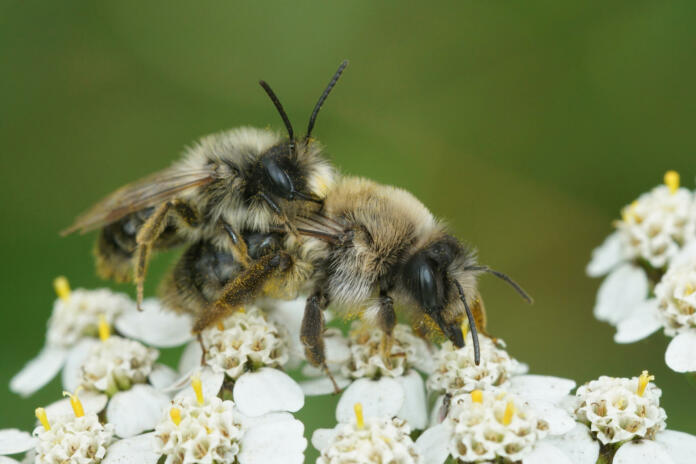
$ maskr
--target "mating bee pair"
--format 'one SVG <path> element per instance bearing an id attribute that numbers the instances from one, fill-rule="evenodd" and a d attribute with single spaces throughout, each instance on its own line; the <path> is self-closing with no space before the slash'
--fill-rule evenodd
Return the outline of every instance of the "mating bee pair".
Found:
<path id="1" fill-rule="evenodd" d="M 480 359 L 477 330 L 485 330 L 485 313 L 477 289 L 476 276 L 487 271 L 510 283 L 528 301 L 526 293 L 507 276 L 477 263 L 474 251 L 463 245 L 409 192 L 361 178 L 339 176 L 325 157 L 321 144 L 311 137 L 318 112 L 348 63 L 343 61 L 313 109 L 305 137 L 296 137 L 289 118 L 268 83 L 259 82 L 277 108 L 287 130 L 287 138 L 269 130 L 245 127 L 205 137 L 172 166 L 117 190 L 78 218 L 63 234 L 101 229 L 96 246 L 97 269 L 101 276 L 119 281 L 135 280 L 140 305 L 148 262 L 152 252 L 182 245 L 189 246 L 162 285 L 162 298 L 169 308 L 194 315 L 196 334 L 215 323 L 230 312 L 261 297 L 294 298 L 300 294 L 308 294 L 301 332 L 309 362 L 325 366 L 323 337 L 324 327 L 323 311 L 331 302 L 354 313 L 358 308 L 384 331 L 386 353 L 390 352 L 392 332 L 397 320 L 396 308 L 402 308 L 413 324 L 426 334 L 438 329 L 458 347 L 465 345 L 461 325 L 466 315 L 472 336 L 477 365 Z"/>

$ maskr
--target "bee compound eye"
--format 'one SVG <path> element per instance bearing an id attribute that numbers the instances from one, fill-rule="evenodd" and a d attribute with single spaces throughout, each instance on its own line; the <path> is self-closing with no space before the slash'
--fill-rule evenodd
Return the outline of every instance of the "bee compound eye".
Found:
<path id="1" fill-rule="evenodd" d="M 286 171 L 272 158 L 268 157 L 262 159 L 262 163 L 264 167 L 267 180 L 272 193 L 286 199 L 291 200 L 294 198 L 295 190 L 292 180 Z"/>

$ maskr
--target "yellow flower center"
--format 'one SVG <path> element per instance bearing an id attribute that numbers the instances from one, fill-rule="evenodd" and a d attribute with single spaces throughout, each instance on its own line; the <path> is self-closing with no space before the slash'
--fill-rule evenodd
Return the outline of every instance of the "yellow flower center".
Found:
<path id="1" fill-rule="evenodd" d="M 202 384 L 199 376 L 197 374 L 192 377 L 191 381 L 191 385 L 195 393 L 198 404 L 202 406 L 204 403 L 204 398 L 202 388 Z"/>
<path id="2" fill-rule="evenodd" d="M 99 322 L 98 327 L 99 337 L 102 342 L 104 342 L 108 340 L 110 336 L 110 326 L 105 317 L 102 313 L 99 317 Z"/>
<path id="3" fill-rule="evenodd" d="M 178 408 L 174 407 L 172 407 L 169 413 L 172 420 L 175 424 L 178 427 L 181 422 L 181 412 Z"/>
<path id="4" fill-rule="evenodd" d="M 511 422 L 516 411 L 513 401 L 509 401 L 506 406 L 502 420 L 502 424 L 505 425 L 509 425 Z"/>
<path id="5" fill-rule="evenodd" d="M 680 184 L 680 176 L 676 171 L 670 170 L 665 173 L 664 177 L 664 181 L 665 185 L 667 185 L 669 189 L 672 194 L 676 193 L 679 188 Z"/>
<path id="6" fill-rule="evenodd" d="M 482 403 L 483 401 L 483 392 L 480 390 L 474 390 L 470 393 L 472 402 L 478 403 Z"/>
<path id="7" fill-rule="evenodd" d="M 638 382 L 637 394 L 642 397 L 648 385 L 651 381 L 655 379 L 654 375 L 650 375 L 647 370 L 644 370 L 639 377 Z"/>
<path id="8" fill-rule="evenodd" d="M 70 392 L 64 391 L 62 396 L 68 396 L 70 399 L 70 403 L 72 408 L 74 412 L 75 417 L 79 418 L 85 415 L 83 406 L 81 402 L 78 397 L 78 393 L 83 387 L 78 387 L 72 395 Z"/>
<path id="9" fill-rule="evenodd" d="M 356 418 L 356 422 L 357 428 L 361 430 L 364 429 L 365 423 L 364 425 L 364 420 L 362 404 L 358 402 L 354 404 L 354 411 Z"/>
<path id="10" fill-rule="evenodd" d="M 48 420 L 46 412 L 44 408 L 39 407 L 35 411 L 35 415 L 36 417 L 40 422 L 46 431 L 50 430 L 51 429 L 50 424 Z"/>
<path id="11" fill-rule="evenodd" d="M 60 277 L 55 278 L 53 282 L 54 288 L 57 295 L 60 299 L 66 302 L 69 300 L 71 291 L 69 283 L 67 278 L 63 276 L 58 276 Z"/>

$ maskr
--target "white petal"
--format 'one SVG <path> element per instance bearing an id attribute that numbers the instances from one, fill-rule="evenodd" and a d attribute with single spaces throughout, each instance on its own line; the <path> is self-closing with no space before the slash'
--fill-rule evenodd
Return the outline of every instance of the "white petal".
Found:
<path id="1" fill-rule="evenodd" d="M 598 458 L 600 446 L 598 442 L 592 439 L 588 427 L 578 423 L 573 429 L 563 435 L 559 436 L 547 437 L 544 441 L 551 444 L 565 453 L 574 464 L 595 464 Z"/>
<path id="2" fill-rule="evenodd" d="M 306 396 L 313 396 L 331 394 L 335 393 L 335 389 L 331 380 L 327 377 L 323 377 L 319 378 L 300 382 L 300 387 Z M 344 377 L 338 376 L 334 376 L 334 379 L 339 388 L 342 389 L 349 385 L 351 381 Z"/>
<path id="3" fill-rule="evenodd" d="M 676 464 L 671 458 L 665 449 L 663 445 L 649 440 L 643 440 L 638 442 L 628 442 L 623 444 L 616 453 L 613 460 L 613 464 Z"/>
<path id="4" fill-rule="evenodd" d="M 108 399 L 107 395 L 86 391 L 82 391 L 78 396 L 86 414 L 97 414 L 103 410 L 107 403 Z M 67 417 L 73 417 L 74 413 L 70 403 L 70 399 L 66 397 L 45 407 L 45 411 L 49 422 L 60 421 Z"/>
<path id="5" fill-rule="evenodd" d="M 439 395 L 436 399 L 433 405 L 432 409 L 430 413 L 429 425 L 432 426 L 439 424 L 445 419 L 444 414 L 445 411 L 443 409 L 445 395 Z"/>
<path id="6" fill-rule="evenodd" d="M 10 382 L 10 390 L 24 397 L 29 396 L 47 384 L 53 379 L 63 366 L 68 353 L 65 349 L 49 346 L 45 346 L 39 354 L 25 365 L 20 372 L 13 377 Z"/>
<path id="7" fill-rule="evenodd" d="M 137 384 L 129 390 L 117 393 L 112 397 L 107 407 L 106 416 L 108 422 L 114 425 L 115 434 L 120 437 L 129 438 L 154 428 L 162 418 L 170 403 L 169 397 L 165 394 L 148 385 Z"/>
<path id="8" fill-rule="evenodd" d="M 617 327 L 617 332 L 614 337 L 615 343 L 632 343 L 647 337 L 659 329 L 662 325 L 659 314 L 658 303 L 657 298 L 652 298 L 638 304 L 628 317 L 618 322 Z"/>
<path id="9" fill-rule="evenodd" d="M 331 336 L 324 337 L 326 362 L 329 367 L 335 366 L 339 366 L 347 362 L 351 356 L 350 348 L 348 346 L 348 340 L 339 334 L 335 334 Z"/>
<path id="10" fill-rule="evenodd" d="M 270 412 L 283 411 L 296 412 L 304 406 L 304 394 L 299 385 L 290 377 L 282 371 L 271 368 L 262 368 L 257 371 L 243 374 L 234 384 L 233 397 L 238 409 L 247 416 L 260 416 Z"/>
<path id="11" fill-rule="evenodd" d="M 608 322 L 615 325 L 630 314 L 634 307 L 646 299 L 648 292 L 648 280 L 646 274 L 640 267 L 630 264 L 624 264 L 617 268 L 608 275 L 599 287 L 596 303 L 594 309 L 594 314 L 597 319 Z"/>
<path id="12" fill-rule="evenodd" d="M 152 370 L 148 378 L 150 384 L 157 389 L 163 389 L 173 384 L 180 376 L 178 372 L 166 365 L 158 363 L 154 365 Z"/>
<path id="13" fill-rule="evenodd" d="M 30 433 L 18 430 L 19 429 L 2 429 L 0 432 L 0 455 L 10 455 L 24 452 L 34 447 L 36 440 Z"/>
<path id="14" fill-rule="evenodd" d="M 336 416 L 337 421 L 344 423 L 355 422 L 354 403 L 361 403 L 364 417 L 392 417 L 397 415 L 404 403 L 404 390 L 398 382 L 390 378 L 384 377 L 378 380 L 372 380 L 363 378 L 355 381 L 344 391 L 337 405 Z"/>
<path id="15" fill-rule="evenodd" d="M 182 390 L 174 397 L 177 399 L 187 397 L 195 397 L 195 393 L 193 389 L 190 385 L 190 379 L 193 374 L 197 373 L 201 381 L 203 396 L 208 397 L 217 396 L 222 386 L 224 379 L 224 373 L 215 373 L 211 368 L 204 367 L 199 370 L 195 370 L 185 375 L 175 383 L 172 387 L 179 386 Z M 171 390 L 171 386 L 164 390 Z"/>
<path id="16" fill-rule="evenodd" d="M 304 460 L 304 451 L 308 443 L 303 435 L 304 427 L 300 421 L 286 416 L 278 416 L 286 419 L 267 421 L 250 427 L 243 436 L 241 440 L 241 452 L 238 457 L 240 464 L 262 464 L 275 463 L 302 464 Z"/>
<path id="17" fill-rule="evenodd" d="M 683 373 L 696 371 L 696 330 L 691 330 L 675 336 L 668 346 L 665 355 L 665 363 L 674 371 Z"/>
<path id="18" fill-rule="evenodd" d="M 656 435 L 655 441 L 663 445 L 675 464 L 693 464 L 696 457 L 696 436 L 683 432 L 668 430 L 664 430 Z"/>
<path id="19" fill-rule="evenodd" d="M 102 464 L 156 464 L 161 455 L 155 451 L 158 447 L 158 440 L 153 433 L 149 433 L 130 438 L 120 440 L 109 446 L 105 457 L 102 461 Z"/>
<path id="20" fill-rule="evenodd" d="M 197 367 L 201 366 L 202 352 L 200 345 L 197 341 L 191 341 L 185 348 L 179 361 L 177 369 L 181 373 L 186 373 Z"/>
<path id="21" fill-rule="evenodd" d="M 544 400 L 555 404 L 566 396 L 576 385 L 574 380 L 551 376 L 531 375 L 521 375 L 519 376 L 513 376 L 510 381 L 510 385 L 508 391 L 519 395 L 527 399 L 533 399 Z"/>
<path id="22" fill-rule="evenodd" d="M 397 416 L 407 421 L 412 429 L 425 429 L 428 423 L 427 404 L 424 383 L 420 375 L 412 369 L 407 375 L 398 377 L 394 379 L 401 384 L 404 391 L 404 402 Z"/>
<path id="23" fill-rule="evenodd" d="M 526 400 L 525 402 L 534 410 L 536 411 L 539 417 L 546 421 L 549 425 L 549 433 L 552 435 L 562 435 L 572 430 L 575 425 L 574 419 L 563 409 L 547 401 L 541 400 Z"/>
<path id="24" fill-rule="evenodd" d="M 673 267 L 685 265 L 692 263 L 696 260 L 696 241 L 693 241 L 680 250 L 678 254 L 671 259 L 670 263 L 670 267 Z"/>
<path id="25" fill-rule="evenodd" d="M 321 452 L 323 449 L 327 448 L 338 432 L 337 428 L 327 429 L 323 429 L 319 428 L 313 432 L 311 440 L 312 446 L 316 449 Z"/>
<path id="26" fill-rule="evenodd" d="M 451 435 L 451 429 L 447 424 L 443 423 L 427 429 L 419 436 L 415 443 L 416 449 L 422 460 L 422 464 L 443 464 L 449 455 L 449 451 L 448 447 Z"/>
<path id="27" fill-rule="evenodd" d="M 551 444 L 544 441 L 539 441 L 534 447 L 531 453 L 522 459 L 522 464 L 575 464 L 563 451 Z"/>
<path id="28" fill-rule="evenodd" d="M 69 352 L 61 375 L 62 377 L 63 390 L 72 392 L 80 385 L 82 376 L 82 367 L 94 346 L 98 345 L 100 341 L 94 338 L 84 338 L 77 343 Z"/>
<path id="29" fill-rule="evenodd" d="M 163 348 L 173 347 L 182 345 L 193 338 L 191 331 L 192 327 L 192 319 L 189 315 L 176 313 L 161 306 L 157 299 L 148 299 L 143 302 L 143 312 L 131 307 L 115 320 L 115 328 L 124 336 L 138 340 L 150 345 Z"/>
<path id="30" fill-rule="evenodd" d="M 609 272 L 621 262 L 624 258 L 622 251 L 622 243 L 618 231 L 609 235 L 601 245 L 593 250 L 591 260 L 586 268 L 587 275 L 591 277 L 599 277 Z"/>

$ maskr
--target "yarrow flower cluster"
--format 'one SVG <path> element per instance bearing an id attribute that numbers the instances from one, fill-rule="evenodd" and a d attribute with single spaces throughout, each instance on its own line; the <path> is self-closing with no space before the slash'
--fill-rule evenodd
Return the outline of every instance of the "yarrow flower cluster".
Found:
<path id="1" fill-rule="evenodd" d="M 100 463 L 105 456 L 106 451 L 113 438 L 113 426 L 109 424 L 102 424 L 96 414 L 90 414 L 53 424 L 50 429 L 38 428 L 35 433 L 37 438 L 36 453 L 36 464 L 60 464 L 68 462 L 77 464 Z"/>
<path id="2" fill-rule="evenodd" d="M 133 384 L 146 382 L 148 377 L 159 354 L 156 349 L 149 348 L 136 341 L 130 340 L 117 336 L 109 336 L 108 338 L 95 345 L 82 365 L 81 374 L 81 385 L 85 388 L 113 394 L 119 390 L 128 390 Z"/>
<path id="3" fill-rule="evenodd" d="M 193 397 L 184 397 L 173 401 L 168 417 L 158 424 L 155 429 L 158 447 L 155 452 L 166 457 L 165 464 L 172 464 L 218 462 L 234 462 L 240 450 L 240 442 L 242 435 L 242 425 L 234 408 L 234 403 L 228 400 L 224 401 L 216 397 L 211 397 L 201 401 Z"/>
<path id="4" fill-rule="evenodd" d="M 630 343 L 641 339 L 662 328 L 667 336 L 675 337 L 666 351 L 665 360 L 668 366 L 679 372 L 696 371 L 696 318 L 694 314 L 696 307 L 696 296 L 692 296 L 696 266 L 696 194 L 679 186 L 679 175 L 671 170 L 665 176 L 665 185 L 657 187 L 623 209 L 622 220 L 617 223 L 617 231 L 606 239 L 605 243 L 594 251 L 587 269 L 589 276 L 599 276 L 609 273 L 599 289 L 594 312 L 596 317 L 618 327 L 614 340 L 619 343 Z"/>
<path id="5" fill-rule="evenodd" d="M 467 342 L 463 348 L 458 349 L 449 341 L 445 342 L 439 350 L 433 355 L 433 370 L 428 379 L 427 386 L 430 391 L 441 392 L 452 394 L 463 392 L 470 392 L 477 389 L 481 390 L 506 385 L 512 376 L 526 373 L 526 366 L 520 363 L 509 355 L 502 347 L 502 341 L 495 342 L 486 336 L 479 335 L 480 353 L 480 365 L 475 364 L 472 339 L 470 333 L 467 337 Z"/>
<path id="6" fill-rule="evenodd" d="M 334 429 L 313 436 L 313 443 L 321 452 L 316 464 L 385 463 L 383 464 L 415 464 L 421 462 L 413 441 L 410 436 L 411 430 L 408 424 L 402 419 L 385 417 L 381 418 L 369 417 L 363 419 L 362 406 L 359 402 L 354 407 L 356 414 L 356 422 L 340 424 Z"/>
<path id="7" fill-rule="evenodd" d="M 202 340 L 206 350 L 204 357 L 205 363 L 217 372 L 223 372 L 232 379 L 236 379 L 246 371 L 262 367 L 283 367 L 288 360 L 288 351 L 286 341 L 277 326 L 271 322 L 257 309 L 252 307 L 247 312 L 238 311 L 223 321 L 217 326 L 203 331 Z"/>

